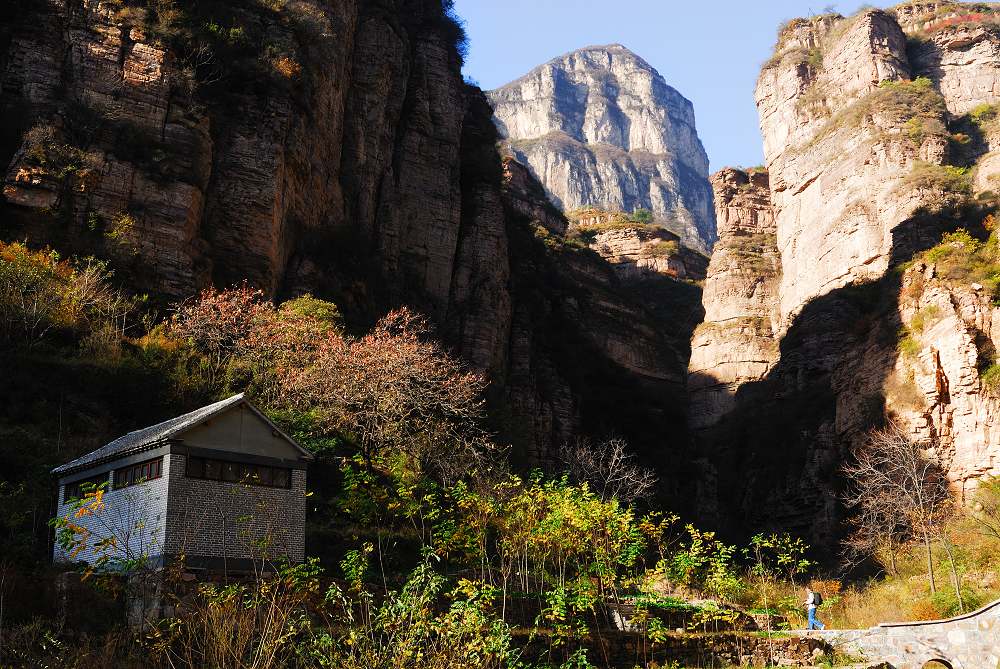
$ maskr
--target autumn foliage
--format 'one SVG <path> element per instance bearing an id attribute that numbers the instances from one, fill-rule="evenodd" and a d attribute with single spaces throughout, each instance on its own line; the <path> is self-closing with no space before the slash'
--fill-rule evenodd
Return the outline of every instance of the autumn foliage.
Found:
<path id="1" fill-rule="evenodd" d="M 471 457 L 491 446 L 479 425 L 483 415 L 483 394 L 487 382 L 481 374 L 466 370 L 433 339 L 426 319 L 403 307 L 384 316 L 369 333 L 357 338 L 344 336 L 337 318 L 310 296 L 275 307 L 258 292 L 245 286 L 222 291 L 208 289 L 195 301 L 180 307 L 168 328 L 171 336 L 182 338 L 201 354 L 204 368 L 214 382 L 248 389 L 270 409 L 306 417 L 314 434 L 335 435 L 354 445 L 369 464 L 388 454 L 407 456 L 411 465 L 429 467 L 437 474 L 453 478 L 459 470 L 467 472 Z"/>
<path id="2" fill-rule="evenodd" d="M 16 347 L 33 348 L 60 334 L 84 338 L 108 331 L 122 337 L 139 301 L 112 286 L 108 279 L 110 275 L 105 264 L 95 259 L 84 259 L 74 262 L 63 259 L 57 252 L 48 249 L 32 250 L 22 243 L 0 243 L 0 341 Z"/>
<path id="3" fill-rule="evenodd" d="M 996 22 L 997 16 L 991 13 L 989 14 L 981 12 L 970 13 L 952 16 L 944 18 L 934 21 L 927 26 L 926 31 L 932 33 L 949 27 L 972 24 L 975 25 L 990 22 Z"/>

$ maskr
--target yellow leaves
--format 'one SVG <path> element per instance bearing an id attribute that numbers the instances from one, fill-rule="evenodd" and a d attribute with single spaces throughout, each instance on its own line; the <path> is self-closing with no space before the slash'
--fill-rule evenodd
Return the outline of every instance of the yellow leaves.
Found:
<path id="1" fill-rule="evenodd" d="M 74 540 L 73 549 L 70 554 L 70 559 L 75 560 L 86 547 L 91 534 L 90 530 L 84 527 L 68 522 L 67 527 L 74 533 Z"/>
<path id="2" fill-rule="evenodd" d="M 86 493 L 83 504 L 79 507 L 75 513 L 75 518 L 81 518 L 87 516 L 91 516 L 104 510 L 105 506 L 103 500 L 104 492 L 103 488 L 97 488 L 95 491 Z"/>

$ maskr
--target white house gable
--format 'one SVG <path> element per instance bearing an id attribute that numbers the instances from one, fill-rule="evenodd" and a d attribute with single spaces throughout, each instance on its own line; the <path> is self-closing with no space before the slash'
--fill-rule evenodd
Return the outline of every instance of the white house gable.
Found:
<path id="1" fill-rule="evenodd" d="M 186 446 L 288 460 L 296 460 L 302 458 L 302 452 L 270 424 L 245 403 L 241 403 L 213 416 L 205 421 L 176 435 Z"/>

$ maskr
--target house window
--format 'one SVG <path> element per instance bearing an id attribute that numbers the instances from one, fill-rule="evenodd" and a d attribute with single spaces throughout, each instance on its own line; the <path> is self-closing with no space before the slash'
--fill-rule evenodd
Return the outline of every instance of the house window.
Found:
<path id="1" fill-rule="evenodd" d="M 122 488 L 146 481 L 160 478 L 162 475 L 162 457 L 153 459 L 115 470 L 114 475 L 114 484 L 115 488 Z"/>
<path id="2" fill-rule="evenodd" d="M 268 487 L 290 488 L 291 482 L 290 469 L 270 466 L 219 460 L 208 458 L 187 456 L 187 464 L 186 475 L 191 478 L 243 483 Z"/>
<path id="3" fill-rule="evenodd" d="M 93 492 L 93 489 L 88 486 L 97 486 L 108 481 L 108 471 L 104 473 L 70 483 L 65 485 L 64 496 L 64 501 L 69 500 L 74 498 L 81 499 L 89 492 Z M 84 490 L 85 486 L 88 489 Z"/>

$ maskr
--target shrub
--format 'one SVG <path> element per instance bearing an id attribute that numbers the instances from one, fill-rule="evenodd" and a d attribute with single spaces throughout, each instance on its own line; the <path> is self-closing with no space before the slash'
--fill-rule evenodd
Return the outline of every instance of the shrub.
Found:
<path id="1" fill-rule="evenodd" d="M 454 0 L 442 0 L 442 4 L 443 14 L 441 24 L 442 29 L 447 40 L 452 45 L 459 57 L 459 62 L 464 63 L 468 56 L 469 42 L 465 26 L 465 22 L 458 14 L 454 6 Z"/>
<path id="2" fill-rule="evenodd" d="M 56 179 L 63 180 L 76 173 L 84 175 L 94 168 L 93 160 L 85 151 L 65 140 L 61 132 L 50 124 L 38 124 L 26 133 L 23 141 L 27 163 L 45 168 Z"/>
<path id="3" fill-rule="evenodd" d="M 977 125 L 982 127 L 996 119 L 998 115 L 997 104 L 981 103 L 972 109 L 969 113 L 970 120 Z"/>
<path id="4" fill-rule="evenodd" d="M 902 181 L 901 188 L 906 189 L 939 191 L 948 194 L 970 195 L 972 190 L 972 180 L 968 168 L 959 167 L 948 165 L 938 165 L 921 161 L 915 161 L 912 170 Z"/>
<path id="5" fill-rule="evenodd" d="M 1000 129 L 1000 105 L 986 103 L 982 103 L 973 108 L 968 114 L 969 121 L 978 129 L 981 134 L 986 136 L 995 135 Z"/>
<path id="6" fill-rule="evenodd" d="M 654 216 L 650 210 L 643 208 L 638 208 L 627 218 L 632 222 L 644 225 L 650 224 L 653 220 Z"/>
<path id="7" fill-rule="evenodd" d="M 678 242 L 674 240 L 663 240 L 643 247 L 640 251 L 639 257 L 644 259 L 661 258 L 670 258 L 677 255 L 680 247 Z"/>
<path id="8" fill-rule="evenodd" d="M 885 387 L 886 396 L 899 405 L 915 411 L 920 411 L 926 407 L 926 399 L 923 393 L 916 384 L 912 374 L 902 380 L 895 373 L 887 381 Z M 905 354 L 912 357 L 917 354 L 910 348 Z"/>
<path id="9" fill-rule="evenodd" d="M 512 665 L 517 654 L 510 627 L 498 617 L 493 606 L 496 590 L 479 581 L 465 580 L 452 585 L 434 569 L 428 558 L 412 572 L 401 587 L 377 595 L 358 579 L 349 578 L 346 588 L 334 582 L 325 587 L 319 578 L 322 572 L 315 560 L 293 567 L 284 567 L 274 579 L 259 577 L 247 585 L 202 584 L 196 593 L 184 601 L 184 615 L 162 620 L 150 636 L 153 653 L 168 666 L 191 669 L 207 666 L 247 666 L 241 658 L 251 658 L 253 667 L 276 669 L 283 667 L 323 667 L 343 669 L 366 669 L 370 667 L 412 667 L 416 669 L 457 669 L 468 666 L 498 669 Z"/>
<path id="10" fill-rule="evenodd" d="M 291 313 L 313 319 L 338 331 L 342 331 L 344 326 L 343 316 L 335 303 L 315 298 L 312 294 L 308 293 L 302 296 L 283 302 L 280 306 L 280 312 Z"/>
<path id="11" fill-rule="evenodd" d="M 287 79 L 295 79 L 302 73 L 302 66 L 295 60 L 288 56 L 281 56 L 274 61 L 274 68 L 279 74 Z"/>
<path id="12" fill-rule="evenodd" d="M 126 245 L 131 244 L 134 237 L 136 223 L 136 219 L 130 214 L 126 212 L 120 212 L 109 223 L 104 232 L 106 238 L 120 245 Z"/>
<path id="13" fill-rule="evenodd" d="M 984 389 L 993 394 L 1000 394 L 1000 367 L 1000 363 L 993 362 L 980 374 L 980 380 Z"/>
<path id="14" fill-rule="evenodd" d="M 943 97 L 934 89 L 933 82 L 924 76 L 911 81 L 884 81 L 873 91 L 834 114 L 807 144 L 807 148 L 843 128 L 856 128 L 876 116 L 883 117 L 890 126 L 903 127 L 905 131 L 903 136 L 918 146 L 928 137 L 935 136 L 947 139 L 949 135 L 943 121 L 947 112 Z"/>
<path id="15" fill-rule="evenodd" d="M 819 47 L 815 47 L 809 50 L 806 62 L 812 68 L 816 71 L 822 69 L 824 61 L 824 56 L 822 51 Z"/>
<path id="16" fill-rule="evenodd" d="M 916 312 L 910 321 L 909 326 L 913 332 L 919 335 L 923 333 L 926 328 L 932 325 L 941 318 L 940 308 L 936 305 L 929 305 Z"/>
<path id="17" fill-rule="evenodd" d="M 621 212 L 607 211 L 594 208 L 586 208 L 567 213 L 567 218 L 571 221 L 571 226 L 566 238 L 569 242 L 579 241 L 587 245 L 593 244 L 598 234 L 619 230 L 633 230 L 646 228 L 651 224 L 653 215 L 648 209 L 637 209 L 633 214 L 627 215 Z M 583 219 L 598 219 L 597 223 L 578 223 Z"/>
<path id="18" fill-rule="evenodd" d="M 56 333 L 69 333 L 81 336 L 108 326 L 120 333 L 124 333 L 140 302 L 111 285 L 112 274 L 102 262 L 90 259 L 73 262 L 61 259 L 58 253 L 49 250 L 33 251 L 21 243 L 5 244 L 0 241 L 0 339 L 13 344 L 31 347 L 53 338 Z"/>
<path id="19" fill-rule="evenodd" d="M 924 253 L 921 258 L 929 264 L 934 265 L 937 277 L 945 281 L 956 283 L 981 283 L 996 304 L 1000 290 L 1000 251 L 998 247 L 997 230 L 991 230 L 986 242 L 981 242 L 964 229 L 960 229 L 954 232 L 943 235 L 941 242 Z M 988 216 L 986 225 L 991 220 Z"/>
<path id="20" fill-rule="evenodd" d="M 899 332 L 899 340 L 897 344 L 897 350 L 904 356 L 914 358 L 919 354 L 922 349 L 921 345 L 908 329 L 904 327 Z"/>

